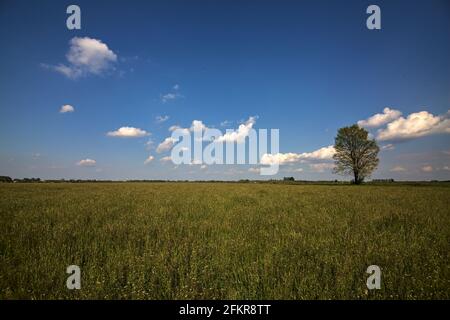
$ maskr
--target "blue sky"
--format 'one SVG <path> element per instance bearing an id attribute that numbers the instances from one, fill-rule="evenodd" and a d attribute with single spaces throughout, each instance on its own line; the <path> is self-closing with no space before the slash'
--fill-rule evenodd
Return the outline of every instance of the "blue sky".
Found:
<path id="1" fill-rule="evenodd" d="M 381 135 L 380 167 L 372 177 L 405 180 L 450 179 L 449 113 L 450 103 L 450 4 L 445 1 L 287 1 L 97 1 L 1 1 L 0 6 L 0 37 L 2 44 L 0 64 L 0 174 L 15 177 L 122 179 L 261 179 L 254 166 L 184 165 L 177 167 L 160 159 L 169 155 L 171 150 L 157 153 L 157 146 L 170 136 L 169 127 L 175 125 L 188 128 L 194 119 L 218 129 L 235 128 L 255 115 L 254 128 L 279 128 L 281 153 L 310 153 L 333 144 L 337 128 L 364 120 L 378 114 L 367 127 L 376 139 Z M 277 177 L 292 176 L 298 179 L 344 179 L 332 174 L 328 157 L 294 162 L 282 166 Z M 367 30 L 366 7 L 376 3 L 381 9 L 381 30 Z M 72 3 L 81 7 L 81 30 L 68 30 L 66 9 Z M 97 49 L 95 59 L 80 67 L 80 55 L 70 61 L 70 50 L 85 49 L 92 45 Z M 149 134 L 141 137 L 125 138 L 108 135 L 122 127 L 138 128 Z M 73 106 L 74 112 L 59 112 L 64 105 Z M 155 157 L 148 164 L 143 163 L 150 156 Z M 93 40 L 87 45 L 79 39 Z"/>

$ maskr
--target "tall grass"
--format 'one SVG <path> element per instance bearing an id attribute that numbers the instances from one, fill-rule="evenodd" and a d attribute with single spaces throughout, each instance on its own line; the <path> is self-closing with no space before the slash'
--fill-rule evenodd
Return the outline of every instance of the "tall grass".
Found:
<path id="1" fill-rule="evenodd" d="M 87 184 L 0 184 L 0 298 L 53 299 L 59 298 L 80 299 L 92 298 L 99 299 L 450 299 L 450 188 L 443 186 L 348 186 L 186 183 L 131 183 Z M 82 275 L 82 290 L 67 290 L 66 285 L 66 267 L 73 264 L 80 266 Z M 367 267 L 374 264 L 382 268 L 382 289 L 366 290 Z"/>

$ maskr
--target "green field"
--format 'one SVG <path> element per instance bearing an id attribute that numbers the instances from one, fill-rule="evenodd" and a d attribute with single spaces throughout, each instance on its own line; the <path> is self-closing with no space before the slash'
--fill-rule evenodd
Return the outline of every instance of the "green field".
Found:
<path id="1" fill-rule="evenodd" d="M 59 298 L 88 299 L 396 299 L 450 299 L 450 187 L 446 185 L 396 185 L 382 186 L 257 184 L 253 183 L 61 183 L 41 184 L 0 184 L 0 298 L 51 299 Z M 366 285 L 366 267 L 375 264 L 382 268 L 382 289 L 368 291 Z M 66 267 L 73 264 L 80 266 L 82 275 L 82 290 L 67 290 L 66 285 Z"/>

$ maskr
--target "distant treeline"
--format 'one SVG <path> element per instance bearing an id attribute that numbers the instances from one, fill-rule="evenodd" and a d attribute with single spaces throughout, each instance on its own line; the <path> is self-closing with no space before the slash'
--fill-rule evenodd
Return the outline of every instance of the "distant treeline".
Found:
<path id="1" fill-rule="evenodd" d="M 12 179 L 11 177 L 7 176 L 0 176 L 0 182 L 7 183 L 38 183 L 42 182 L 49 183 L 73 183 L 94 182 L 116 182 L 113 180 L 107 180 L 85 179 L 52 179 L 44 180 L 40 178 L 34 178 Z"/>
<path id="2" fill-rule="evenodd" d="M 13 179 L 8 176 L 0 176 L 0 183 L 119 183 L 123 182 L 140 183 L 172 183 L 176 182 L 191 183 L 255 183 L 278 184 L 351 184 L 351 181 L 337 180 L 324 180 L 320 181 L 316 180 L 297 180 L 293 177 L 285 177 L 282 179 L 256 180 L 243 179 L 237 180 L 161 180 L 163 179 L 155 180 L 142 179 L 120 180 L 107 180 L 85 179 L 48 179 L 44 180 L 40 178 L 33 178 Z M 446 183 L 450 182 L 449 180 L 445 181 L 432 180 L 430 181 L 396 181 L 393 179 L 374 179 L 371 181 L 364 182 L 364 184 L 390 184 L 394 183 L 401 184 L 408 184 L 439 183 Z"/>
<path id="3" fill-rule="evenodd" d="M 141 179 L 119 180 L 107 180 L 85 179 L 49 179 L 33 178 L 13 179 L 7 176 L 0 176 L 0 182 L 13 183 L 82 183 L 96 183 L 129 182 L 141 183 L 144 182 L 154 182 L 161 183 L 168 182 L 166 183 L 175 182 L 186 182 L 209 183 L 278 183 L 291 184 L 314 183 L 335 183 L 346 184 L 350 182 L 346 181 L 340 181 L 336 180 L 332 181 L 317 181 L 299 180 L 295 180 L 294 177 L 285 177 L 282 179 L 256 180 L 243 179 L 237 180 L 168 180 L 164 180 L 160 179 L 156 180 Z"/>

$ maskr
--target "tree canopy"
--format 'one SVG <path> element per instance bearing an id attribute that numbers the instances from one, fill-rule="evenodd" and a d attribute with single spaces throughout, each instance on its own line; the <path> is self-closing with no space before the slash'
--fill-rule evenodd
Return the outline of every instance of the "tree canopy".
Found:
<path id="1" fill-rule="evenodd" d="M 355 184 L 359 184 L 377 168 L 379 161 L 378 157 L 379 147 L 374 139 L 370 139 L 368 131 L 355 124 L 351 126 L 340 128 L 335 139 L 335 143 L 334 147 L 336 152 L 333 157 L 335 163 L 334 172 L 339 174 L 348 175 L 353 175 Z"/>

